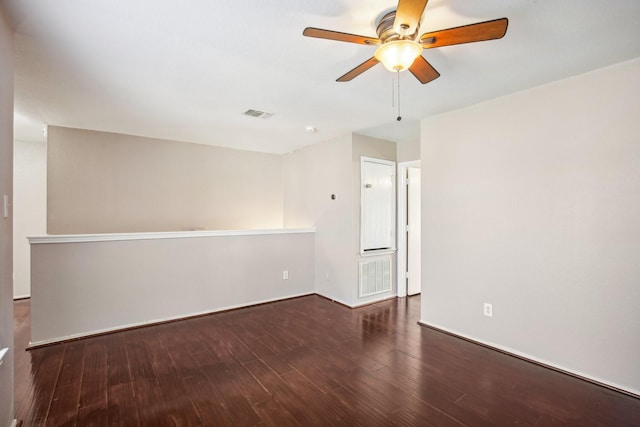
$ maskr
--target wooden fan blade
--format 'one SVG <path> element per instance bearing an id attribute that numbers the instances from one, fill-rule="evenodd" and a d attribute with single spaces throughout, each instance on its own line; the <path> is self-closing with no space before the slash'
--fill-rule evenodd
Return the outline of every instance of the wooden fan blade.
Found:
<path id="1" fill-rule="evenodd" d="M 422 56 L 419 56 L 414 62 L 408 70 L 423 84 L 427 83 L 434 80 L 440 76 L 439 72 Z"/>
<path id="2" fill-rule="evenodd" d="M 303 36 L 312 37 L 332 40 L 367 45 L 377 45 L 382 44 L 380 40 L 374 37 L 368 37 L 346 33 L 309 27 L 306 27 L 303 32 Z"/>
<path id="3" fill-rule="evenodd" d="M 473 42 L 496 39 L 502 38 L 506 33 L 508 22 L 507 18 L 498 19 L 432 32 L 423 34 L 420 38 L 419 42 L 426 48 L 432 48 Z"/>
<path id="4" fill-rule="evenodd" d="M 374 57 L 372 57 L 345 74 L 336 80 L 338 82 L 344 82 L 349 81 L 358 76 L 380 62 Z"/>
<path id="5" fill-rule="evenodd" d="M 402 34 L 399 28 L 408 27 L 403 35 L 410 35 L 415 33 L 418 27 L 428 0 L 399 0 L 393 27 L 397 33 Z"/>

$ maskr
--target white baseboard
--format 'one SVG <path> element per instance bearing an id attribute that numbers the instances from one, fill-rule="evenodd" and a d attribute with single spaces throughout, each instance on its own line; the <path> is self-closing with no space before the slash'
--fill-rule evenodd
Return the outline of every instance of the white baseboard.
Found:
<path id="1" fill-rule="evenodd" d="M 352 306 L 344 301 L 343 300 L 332 297 L 316 292 L 315 294 L 326 299 L 339 304 L 347 307 L 352 308 Z"/>
<path id="2" fill-rule="evenodd" d="M 316 292 L 317 295 L 322 297 L 333 302 L 337 303 L 352 309 L 369 305 L 379 302 L 391 299 L 397 298 L 397 295 L 395 293 L 389 294 L 373 299 L 363 302 L 359 302 L 355 304 L 350 304 L 340 299 L 332 297 Z"/>
<path id="3" fill-rule="evenodd" d="M 397 294 L 393 293 L 394 294 L 387 294 L 383 296 L 362 302 L 359 302 L 355 304 L 350 306 L 352 308 L 356 308 L 368 305 L 375 304 L 375 303 L 391 299 L 397 298 Z"/>

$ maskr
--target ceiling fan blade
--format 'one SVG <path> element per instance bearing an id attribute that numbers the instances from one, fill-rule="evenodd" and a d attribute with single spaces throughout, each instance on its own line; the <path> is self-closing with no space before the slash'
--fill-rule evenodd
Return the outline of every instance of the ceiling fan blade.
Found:
<path id="1" fill-rule="evenodd" d="M 306 27 L 303 32 L 303 36 L 312 37 L 332 40 L 367 45 L 378 45 L 382 43 L 378 38 L 372 37 L 368 37 L 346 33 L 310 27 Z"/>
<path id="2" fill-rule="evenodd" d="M 345 74 L 336 80 L 338 82 L 344 82 L 349 81 L 358 76 L 380 62 L 374 57 L 372 57 Z"/>
<path id="3" fill-rule="evenodd" d="M 404 35 L 409 35 L 414 34 L 417 30 L 428 0 L 399 0 L 393 27 L 397 33 L 402 34 L 400 30 L 401 28 L 408 27 L 405 31 Z"/>
<path id="4" fill-rule="evenodd" d="M 427 83 L 434 80 L 440 76 L 439 72 L 422 56 L 419 56 L 414 62 L 408 70 L 423 84 Z"/>
<path id="5" fill-rule="evenodd" d="M 508 22 L 507 18 L 498 19 L 432 32 L 423 34 L 420 38 L 419 42 L 426 48 L 432 48 L 473 42 L 496 39 L 502 38 L 506 33 Z"/>

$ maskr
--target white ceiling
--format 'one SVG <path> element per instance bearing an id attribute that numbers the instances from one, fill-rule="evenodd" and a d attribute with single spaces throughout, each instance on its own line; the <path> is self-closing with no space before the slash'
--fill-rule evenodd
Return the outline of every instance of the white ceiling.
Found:
<path id="1" fill-rule="evenodd" d="M 423 16 L 420 33 L 503 17 L 509 18 L 509 27 L 504 39 L 425 50 L 424 55 L 442 77 L 423 86 L 409 73 L 401 73 L 401 123 L 392 104 L 393 75 L 380 64 L 348 83 L 335 83 L 335 79 L 373 55 L 375 47 L 302 37 L 306 25 L 375 37 L 374 23 L 381 13 L 396 7 L 394 0 L 255 0 L 251 1 L 187 0 L 1 0 L 15 29 L 15 138 L 22 140 L 42 139 L 41 130 L 46 124 L 90 129 L 278 153 L 283 153 L 346 133 L 357 132 L 399 142 L 418 137 L 419 119 L 634 58 L 640 57 L 640 0 L 430 0 Z M 250 108 L 273 113 L 270 119 L 249 118 L 240 114 Z M 308 124 L 318 129 L 315 133 L 304 132 Z"/>

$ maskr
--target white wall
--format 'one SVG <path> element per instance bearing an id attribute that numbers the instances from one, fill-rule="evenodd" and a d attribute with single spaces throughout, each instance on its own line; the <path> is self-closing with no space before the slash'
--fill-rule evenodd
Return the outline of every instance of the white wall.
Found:
<path id="1" fill-rule="evenodd" d="M 30 296 L 30 247 L 26 236 L 46 234 L 46 141 L 35 142 L 14 141 L 14 223 L 13 227 L 14 235 L 13 253 L 14 281 L 13 287 L 14 291 L 14 298 L 22 298 Z"/>
<path id="2" fill-rule="evenodd" d="M 32 254 L 31 340 L 34 345 L 143 324 L 249 305 L 313 293 L 314 259 L 314 235 L 312 231 L 294 232 L 245 233 L 210 236 L 207 232 L 163 233 L 157 238 L 152 235 L 134 236 L 138 240 L 88 241 L 82 236 L 53 236 L 42 239 L 33 239 Z M 282 278 L 285 270 L 289 272 L 287 281 Z"/>
<path id="3" fill-rule="evenodd" d="M 176 231 L 194 229 L 261 229 L 282 227 L 283 217 L 282 157 L 278 155 L 245 151 L 181 142 L 154 139 L 111 133 L 50 126 L 48 132 L 47 210 L 48 232 L 52 234 L 160 231 Z"/>
<path id="4" fill-rule="evenodd" d="M 13 249 L 12 228 L 12 213 L 6 219 L 1 211 L 2 195 L 8 195 L 11 201 L 13 190 L 12 176 L 13 154 L 13 58 L 13 33 L 4 14 L 4 9 L 0 6 L 0 348 L 7 347 L 11 348 L 0 368 L 0 426 L 9 426 L 13 421 L 14 413 L 13 404 L 14 400 L 13 393 L 13 295 L 12 273 L 13 267 L 12 253 Z"/>
<path id="5" fill-rule="evenodd" d="M 423 289 L 422 322 L 433 325 L 635 393 L 640 394 L 640 79 L 640 59 L 628 62 L 422 121 L 422 191 Z M 493 303 L 493 319 L 482 315 L 483 302 Z"/>

